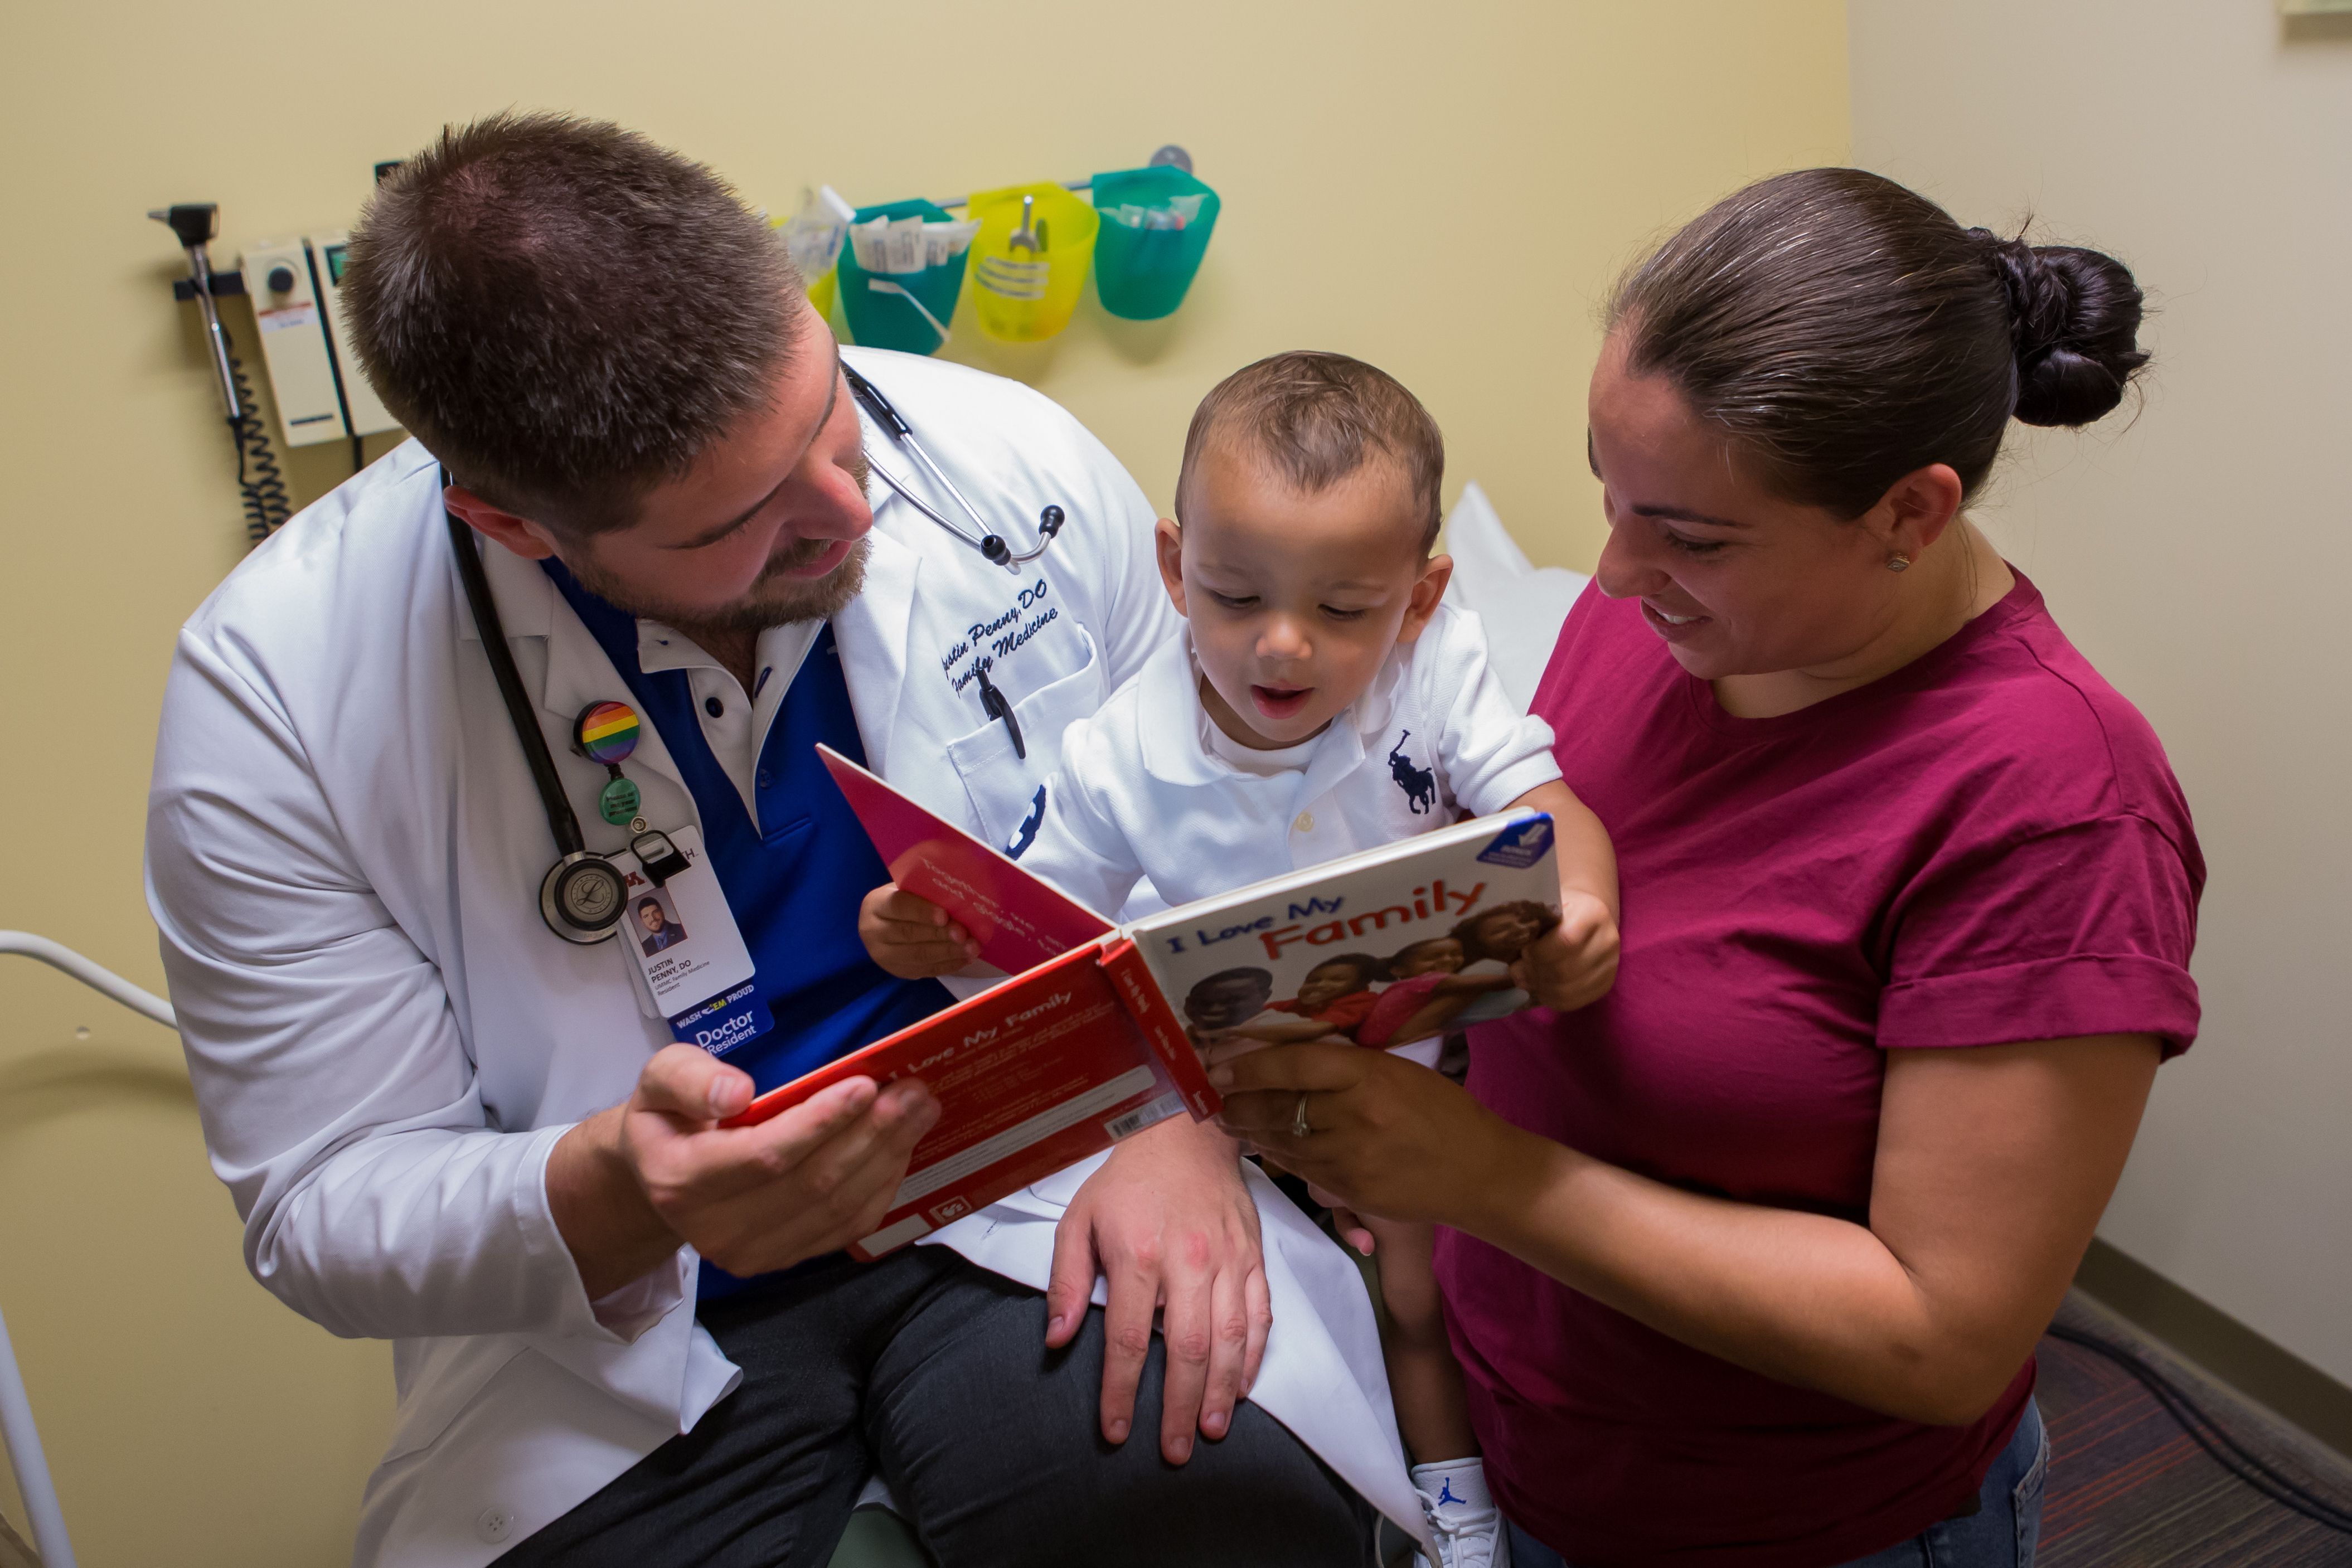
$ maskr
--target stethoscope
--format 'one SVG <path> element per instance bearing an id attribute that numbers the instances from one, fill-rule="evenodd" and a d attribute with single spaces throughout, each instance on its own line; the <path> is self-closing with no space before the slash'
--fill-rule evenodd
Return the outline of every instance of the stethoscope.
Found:
<path id="1" fill-rule="evenodd" d="M 993 563 L 1013 570 L 1043 556 L 1064 525 L 1066 514 L 1060 506 L 1049 504 L 1041 510 L 1035 548 L 1016 554 L 917 440 L 906 421 L 872 383 L 845 362 L 841 369 L 855 399 L 864 406 L 897 447 L 907 453 L 952 499 L 980 532 L 971 533 L 927 502 L 885 465 L 868 460 L 870 467 L 890 488 L 929 519 Z"/>
<path id="2" fill-rule="evenodd" d="M 612 859 L 588 849 L 514 662 L 470 528 L 451 511 L 446 515 L 463 589 L 512 727 L 525 755 L 559 857 L 541 881 L 540 909 L 547 926 L 559 936 L 584 946 L 614 937 L 629 899 L 625 875 Z M 656 888 L 691 864 L 666 832 L 650 829 L 641 816 L 631 821 L 629 849 L 645 878 Z"/>
<path id="3" fill-rule="evenodd" d="M 523 749 L 559 857 L 542 880 L 539 896 L 541 916 L 552 933 L 574 944 L 592 945 L 614 936 L 627 904 L 626 877 L 609 857 L 589 850 L 514 663 L 469 525 L 445 509 L 463 589 L 516 737 Z M 1063 507 L 1049 504 L 1041 510 L 1037 544 L 1027 552 L 1014 553 L 918 442 L 904 419 L 872 383 L 845 363 L 842 369 L 852 392 L 898 447 L 907 452 L 953 499 L 981 532 L 970 533 L 925 501 L 881 464 L 868 464 L 890 488 L 934 522 L 992 562 L 1013 570 L 1043 556 L 1066 522 Z M 656 888 L 691 865 L 667 833 L 649 828 L 641 817 L 630 821 L 630 850 L 646 879 Z M 1005 726 L 1017 756 L 1026 758 L 1025 743 L 1009 701 L 988 679 L 983 666 L 978 680 L 984 711 Z"/>

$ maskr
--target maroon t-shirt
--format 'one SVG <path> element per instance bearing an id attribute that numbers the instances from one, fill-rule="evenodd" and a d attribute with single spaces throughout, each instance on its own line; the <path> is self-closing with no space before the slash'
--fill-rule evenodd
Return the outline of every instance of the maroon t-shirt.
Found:
<path id="1" fill-rule="evenodd" d="M 2116 1032 L 2150 1032 L 2175 1054 L 2195 1037 L 2200 1006 L 2188 967 L 2203 866 L 2185 802 L 2151 728 L 2072 648 L 2022 576 L 2012 592 L 1944 644 L 1894 675 L 1785 716 L 1730 717 L 1643 623 L 1636 604 L 1586 593 L 1570 614 L 1533 707 L 1554 727 L 1563 775 L 1613 834 L 1623 886 L 1622 967 L 1610 997 L 1573 1015 L 1536 1009 L 1474 1031 L 1469 1089 L 1507 1120 L 1601 1159 L 1690 1190 L 1866 1222 L 1886 1048 L 1953 1048 Z M 1654 1332 L 1475 1239 L 1442 1230 L 1437 1263 L 1492 1486 L 1512 1518 L 1583 1568 L 1738 1563 L 1746 1568 L 1821 1568 L 1888 1546 L 1953 1513 L 2007 1441 L 2034 1383 L 2030 1361 L 1985 1418 L 1957 1429 L 1900 1421 L 1744 1370 Z"/>

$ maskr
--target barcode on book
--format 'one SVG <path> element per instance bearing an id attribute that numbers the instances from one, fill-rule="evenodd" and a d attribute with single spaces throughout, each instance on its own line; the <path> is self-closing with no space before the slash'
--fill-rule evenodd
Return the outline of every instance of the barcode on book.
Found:
<path id="1" fill-rule="evenodd" d="M 1122 1140 L 1161 1121 L 1177 1114 L 1185 1108 L 1181 1093 L 1171 1092 L 1124 1115 L 1108 1120 L 1105 1124 L 1106 1133 L 1114 1141 Z"/>

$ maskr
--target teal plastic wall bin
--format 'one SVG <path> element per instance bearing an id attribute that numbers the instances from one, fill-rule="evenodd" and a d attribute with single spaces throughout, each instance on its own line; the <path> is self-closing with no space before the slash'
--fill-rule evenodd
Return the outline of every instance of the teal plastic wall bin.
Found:
<path id="1" fill-rule="evenodd" d="M 1154 319 L 1171 314 L 1183 301 L 1211 239 L 1222 203 L 1215 191 L 1192 175 L 1172 166 L 1164 165 L 1095 175 L 1091 189 L 1093 204 L 1103 215 L 1093 258 L 1098 296 L 1108 313 L 1129 319 Z M 1113 210 L 1125 205 L 1166 209 L 1176 198 L 1199 196 L 1199 207 L 1183 228 L 1130 226 L 1116 220 Z"/>

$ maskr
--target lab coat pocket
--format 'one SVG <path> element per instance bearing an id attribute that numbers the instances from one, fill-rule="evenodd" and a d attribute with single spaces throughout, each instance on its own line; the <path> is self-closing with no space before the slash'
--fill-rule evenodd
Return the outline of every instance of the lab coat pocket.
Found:
<path id="1" fill-rule="evenodd" d="M 1078 625 L 1085 641 L 1085 656 L 1079 667 L 1017 700 L 1011 710 L 1022 739 L 1022 750 L 1015 750 L 1012 727 L 996 719 L 949 743 L 947 753 L 967 791 L 983 838 L 1010 853 L 1025 841 L 1043 813 L 1043 792 L 1059 762 L 1063 732 L 1069 724 L 1096 711 L 1104 698 L 1102 661 L 1091 632 Z"/>

